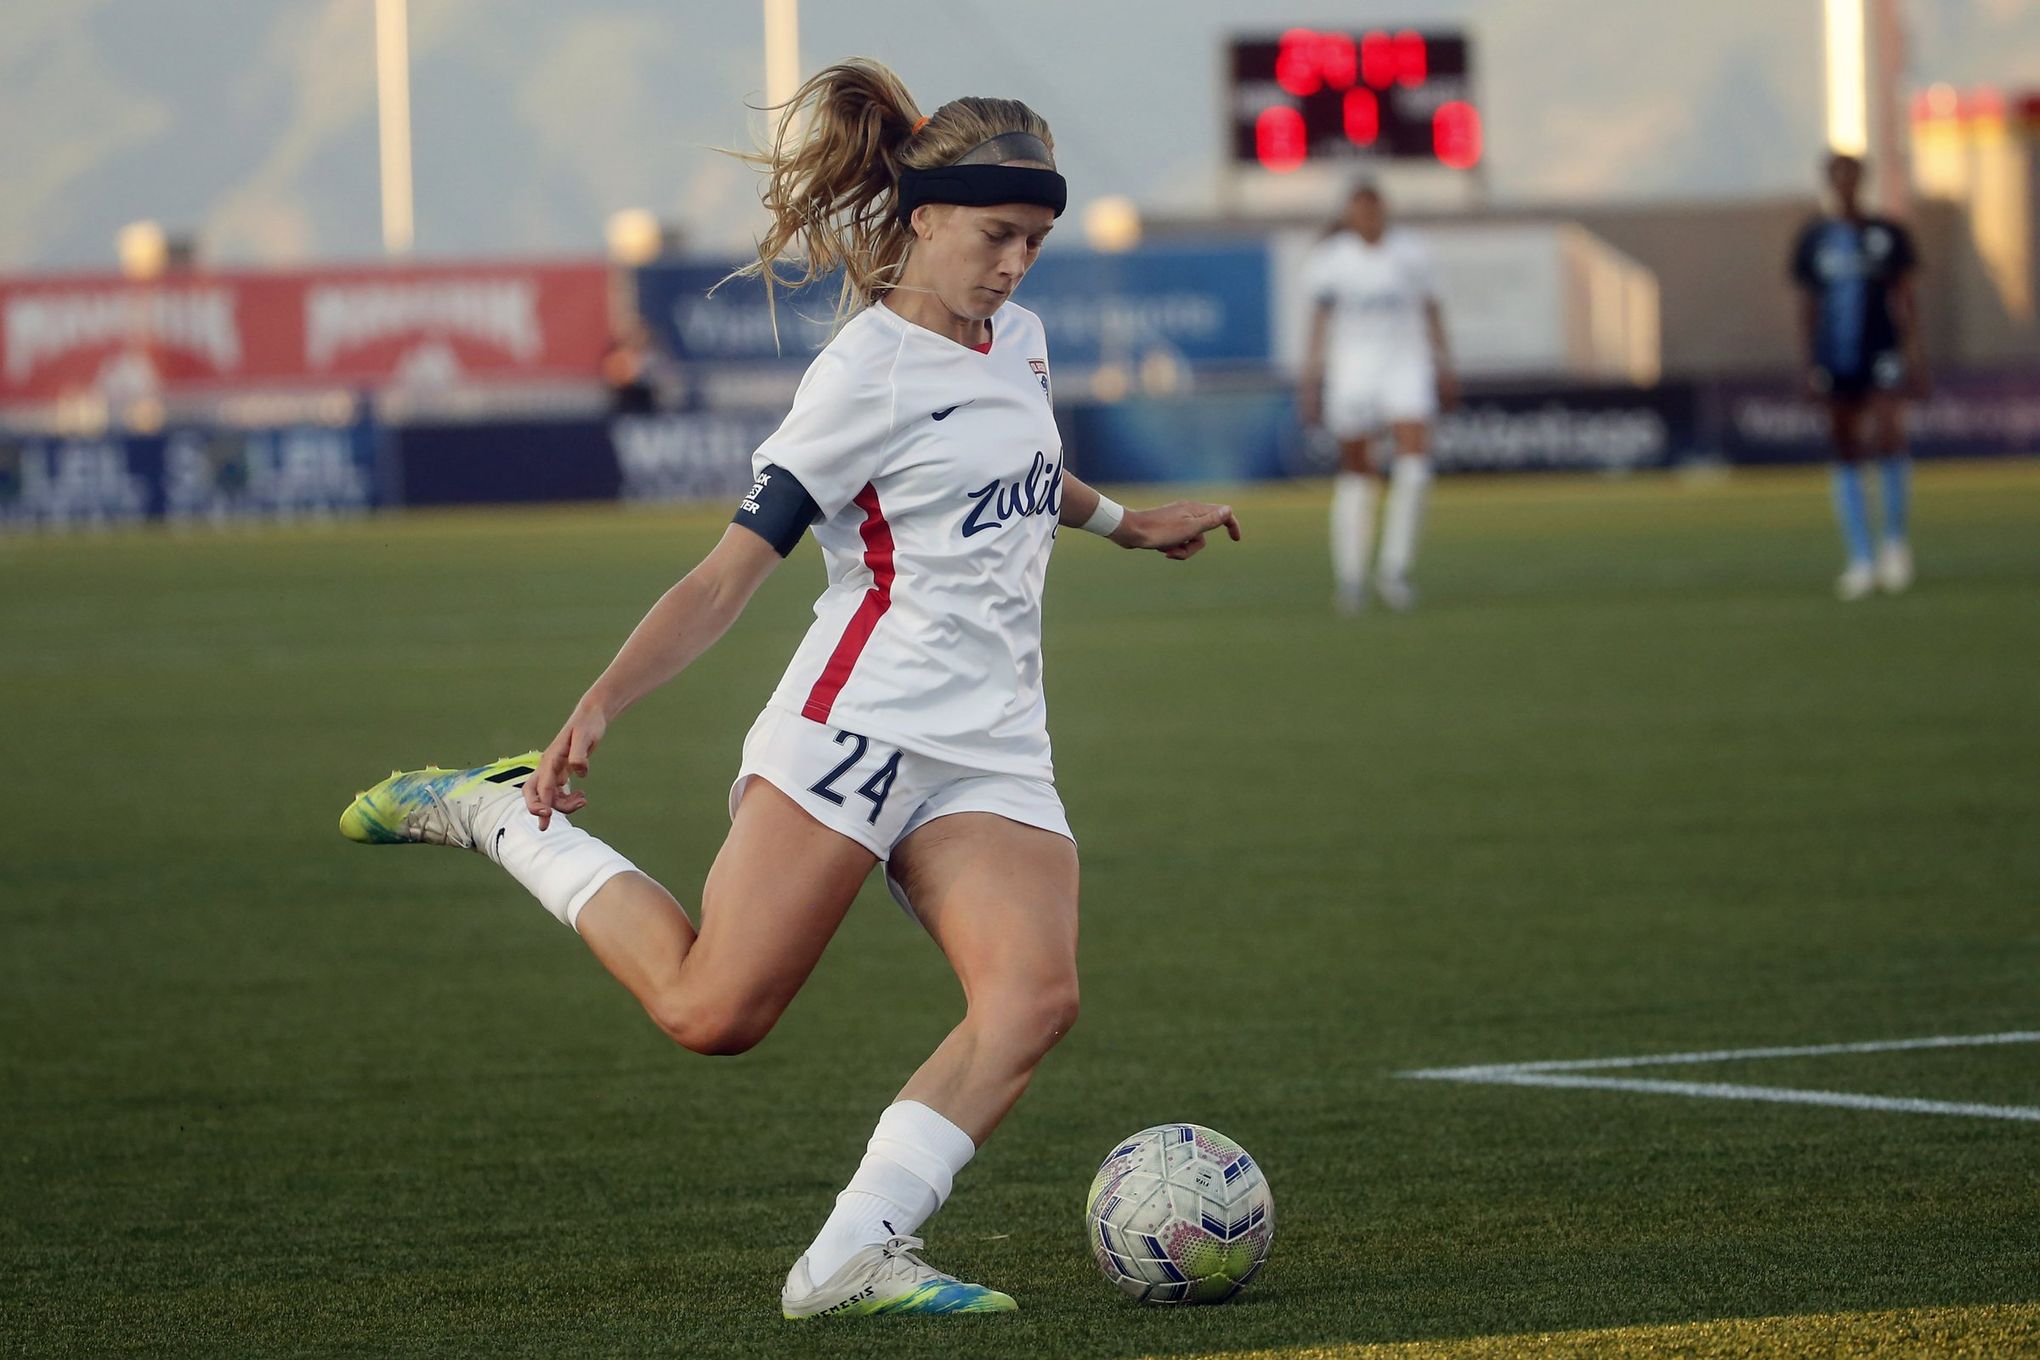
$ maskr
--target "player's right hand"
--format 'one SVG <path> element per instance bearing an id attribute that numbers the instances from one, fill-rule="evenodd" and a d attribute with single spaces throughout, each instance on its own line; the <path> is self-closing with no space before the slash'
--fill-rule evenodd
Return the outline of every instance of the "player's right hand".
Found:
<path id="1" fill-rule="evenodd" d="M 606 733 L 607 717 L 583 701 L 541 756 L 536 772 L 524 783 L 523 792 L 528 811 L 538 818 L 541 830 L 547 829 L 554 811 L 571 815 L 587 805 L 586 794 L 569 787 L 569 778 L 587 776 L 590 757 Z"/>

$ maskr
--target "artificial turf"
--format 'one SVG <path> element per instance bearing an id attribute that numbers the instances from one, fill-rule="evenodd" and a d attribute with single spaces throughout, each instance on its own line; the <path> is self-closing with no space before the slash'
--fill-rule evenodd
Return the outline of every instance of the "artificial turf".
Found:
<path id="1" fill-rule="evenodd" d="M 261 531 L 0 541 L 0 685 L 14 793 L 0 826 L 1 1349 L 10 1353 L 1061 1356 L 1186 1355 L 1556 1333 L 2040 1302 L 2040 1123 L 1403 1080 L 1410 1068 L 2040 1029 L 2040 466 L 1923 466 L 1915 592 L 1842 607 L 1828 593 L 1835 546 L 1816 478 L 1447 481 L 1435 500 L 1417 614 L 1338 619 L 1328 609 L 1319 485 L 1239 493 L 1248 538 L 1179 565 L 1065 534 L 1051 574 L 1047 650 L 1059 783 L 1084 848 L 1084 1019 L 926 1232 L 935 1262 L 1018 1295 L 1017 1317 L 795 1325 L 777 1318 L 776 1290 L 894 1090 L 959 1013 L 959 993 L 934 949 L 873 889 L 777 1032 L 751 1055 L 708 1061 L 672 1048 L 564 930 L 473 856 L 347 845 L 332 824 L 351 793 L 397 764 L 474 761 L 545 741 L 642 609 L 721 532 L 721 512 L 591 510 L 415 516 Z M 805 625 L 820 569 L 810 546 L 776 575 L 718 650 L 611 730 L 582 819 L 692 902 L 721 834 L 739 740 Z M 1280 1221 L 1271 1265 L 1242 1299 L 1218 1309 L 1139 1310 L 1095 1276 L 1078 1221 L 1091 1170 L 1119 1136 L 1174 1118 L 1207 1123 L 1246 1143 L 1270 1174 Z M 1680 1077 L 2040 1106 L 2040 1047 L 2004 1045 L 1712 1067 Z M 2040 1313 L 1998 1306 L 1987 1353 L 2040 1352 Z M 1800 1328 L 1773 1348 L 1820 1350 L 1822 1331 Z"/>

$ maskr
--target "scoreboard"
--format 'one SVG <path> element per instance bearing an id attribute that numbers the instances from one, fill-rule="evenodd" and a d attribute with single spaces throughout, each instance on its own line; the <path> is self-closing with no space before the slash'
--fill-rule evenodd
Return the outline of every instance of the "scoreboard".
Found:
<path id="1" fill-rule="evenodd" d="M 1231 152 L 1233 162 L 1285 173 L 1313 163 L 1385 158 L 1433 163 L 1464 171 L 1480 164 L 1483 148 L 1480 114 L 1472 99 L 1470 45 L 1464 32 L 1407 29 L 1348 32 L 1293 28 L 1276 37 L 1234 38 L 1229 51 Z"/>

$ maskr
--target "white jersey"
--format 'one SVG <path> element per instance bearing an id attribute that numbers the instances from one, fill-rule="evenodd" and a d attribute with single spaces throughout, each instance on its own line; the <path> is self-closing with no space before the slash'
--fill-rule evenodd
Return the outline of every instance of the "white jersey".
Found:
<path id="1" fill-rule="evenodd" d="M 1048 558 L 1058 523 L 1063 476 L 1061 446 L 1051 408 L 1045 335 L 1037 316 L 1009 302 L 991 320 L 992 348 L 983 354 L 874 305 L 851 320 L 808 368 L 785 422 L 754 454 L 755 472 L 775 463 L 798 479 L 821 510 L 812 530 L 825 555 L 828 586 L 814 607 L 816 618 L 772 697 L 770 706 L 950 762 L 992 772 L 1053 777 L 1042 680 L 1041 609 Z"/>
<path id="2" fill-rule="evenodd" d="M 1327 338 L 1327 375 L 1334 384 L 1356 366 L 1417 362 L 1429 366 L 1429 342 L 1425 306 L 1437 296 L 1435 272 L 1429 251 L 1418 238 L 1401 229 L 1389 228 L 1378 243 L 1369 244 L 1353 231 L 1342 231 L 1318 243 L 1306 258 L 1303 275 L 1306 292 L 1313 306 L 1330 305 L 1332 310 Z"/>

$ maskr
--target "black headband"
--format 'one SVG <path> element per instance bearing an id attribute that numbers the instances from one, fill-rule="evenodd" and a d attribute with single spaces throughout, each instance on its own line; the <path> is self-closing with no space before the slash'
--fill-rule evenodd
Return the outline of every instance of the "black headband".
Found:
<path id="1" fill-rule="evenodd" d="M 1058 218 L 1067 204 L 1067 183 L 1055 170 L 995 164 L 959 164 L 924 170 L 905 169 L 901 172 L 897 216 L 902 225 L 910 225 L 912 212 L 919 206 L 934 203 L 979 206 L 1020 203 L 1049 207 Z"/>

